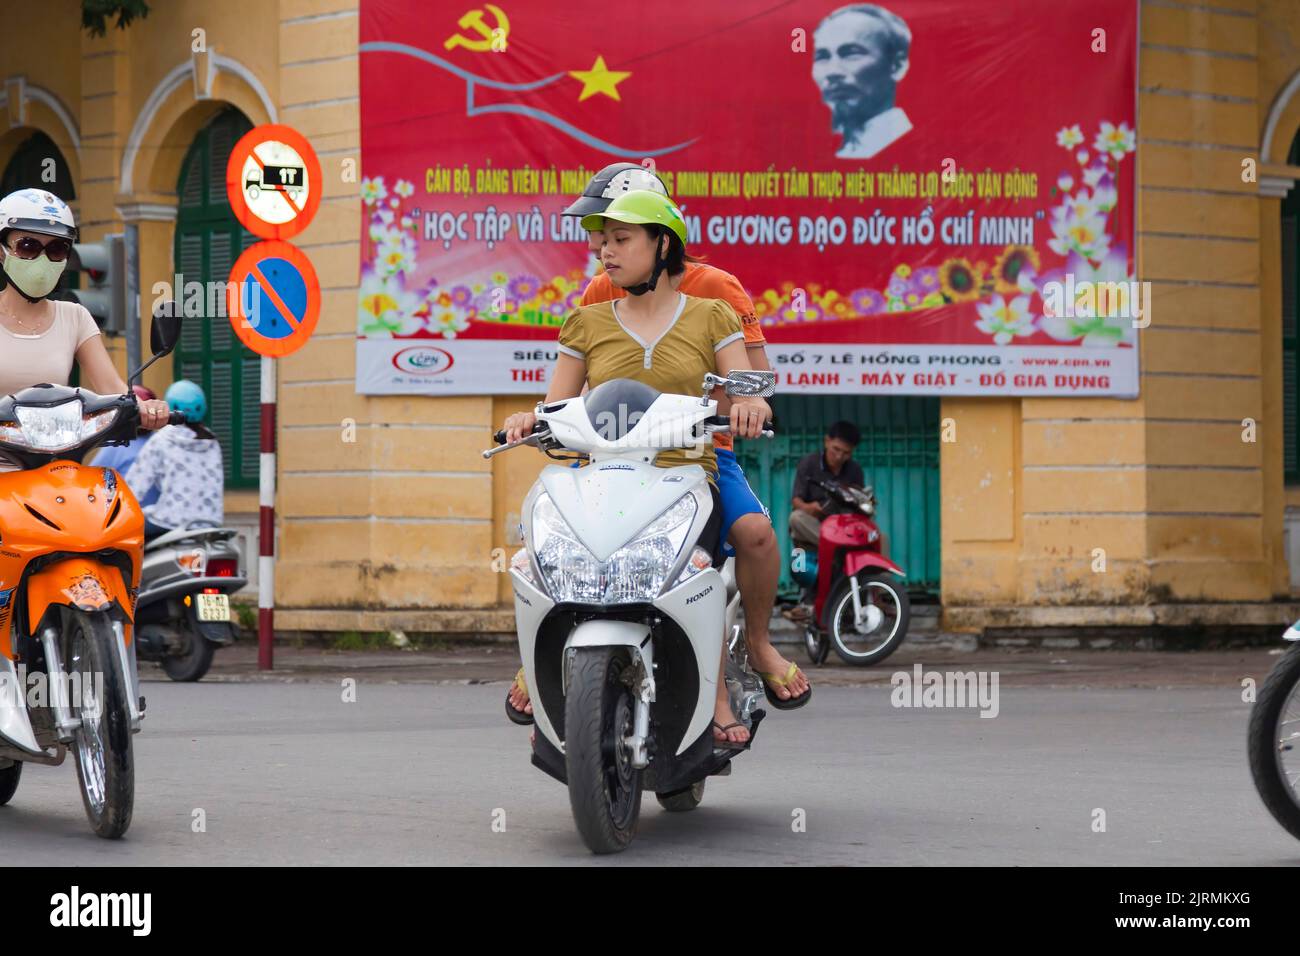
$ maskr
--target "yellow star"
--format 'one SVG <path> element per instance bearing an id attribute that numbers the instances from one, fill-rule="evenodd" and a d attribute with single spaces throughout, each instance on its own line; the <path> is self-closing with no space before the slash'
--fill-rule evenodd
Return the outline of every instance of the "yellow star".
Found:
<path id="1" fill-rule="evenodd" d="M 583 88 L 579 97 L 580 102 L 597 93 L 603 93 L 617 100 L 621 99 L 616 88 L 617 84 L 631 75 L 630 72 L 609 71 L 602 56 L 597 56 L 595 63 L 589 71 L 569 71 L 569 75 L 583 82 Z"/>

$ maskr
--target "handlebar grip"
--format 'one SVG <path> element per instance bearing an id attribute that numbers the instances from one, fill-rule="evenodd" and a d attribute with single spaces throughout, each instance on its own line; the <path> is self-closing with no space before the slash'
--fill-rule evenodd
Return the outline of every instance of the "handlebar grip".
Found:
<path id="1" fill-rule="evenodd" d="M 189 421 L 185 413 L 180 411 L 173 411 L 169 413 L 168 420 L 168 424 L 172 425 L 185 424 Z"/>
<path id="2" fill-rule="evenodd" d="M 730 424 L 730 419 L 726 416 L 716 415 L 705 419 L 704 424 L 716 427 L 728 427 Z M 775 427 L 773 422 L 770 419 L 763 424 L 763 432 L 769 437 L 774 433 Z"/>
<path id="3" fill-rule="evenodd" d="M 493 437 L 495 444 L 500 445 L 506 443 L 506 432 L 503 430 L 499 430 L 495 432 Z"/>

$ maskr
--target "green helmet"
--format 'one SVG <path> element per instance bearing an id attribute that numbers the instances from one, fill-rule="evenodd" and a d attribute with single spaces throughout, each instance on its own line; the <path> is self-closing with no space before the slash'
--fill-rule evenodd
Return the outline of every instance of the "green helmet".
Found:
<path id="1" fill-rule="evenodd" d="M 677 236 L 685 248 L 687 244 L 687 227 L 679 209 L 667 196 L 647 190 L 632 190 L 614 199 L 603 212 L 584 216 L 579 223 L 585 231 L 604 230 L 606 219 L 630 224 L 657 225 L 667 228 Z"/>

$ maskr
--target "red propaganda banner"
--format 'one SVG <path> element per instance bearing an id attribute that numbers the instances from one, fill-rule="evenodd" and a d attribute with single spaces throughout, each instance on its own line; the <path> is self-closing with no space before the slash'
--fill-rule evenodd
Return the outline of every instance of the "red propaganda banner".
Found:
<path id="1" fill-rule="evenodd" d="M 472 0 L 361 0 L 362 239 L 356 386 L 361 393 L 485 394 L 542 392 L 555 359 L 557 331 L 597 269 L 577 220 L 560 215 L 597 169 L 626 160 L 655 169 L 685 213 L 692 252 L 738 277 L 752 299 L 782 391 L 895 394 L 1133 396 L 1138 392 L 1136 335 L 1149 321 L 1149 289 L 1134 276 L 1137 0 L 889 0 L 877 5 L 808 0 L 675 4 L 670 16 L 585 0 L 471 5 Z"/>

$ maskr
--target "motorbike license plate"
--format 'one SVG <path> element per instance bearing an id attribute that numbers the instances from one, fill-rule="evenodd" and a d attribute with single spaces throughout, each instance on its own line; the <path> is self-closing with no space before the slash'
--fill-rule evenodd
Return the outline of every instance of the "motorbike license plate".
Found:
<path id="1" fill-rule="evenodd" d="M 230 608 L 228 595 L 222 594 L 198 594 L 197 612 L 198 620 L 204 622 L 228 622 L 230 618 Z"/>

